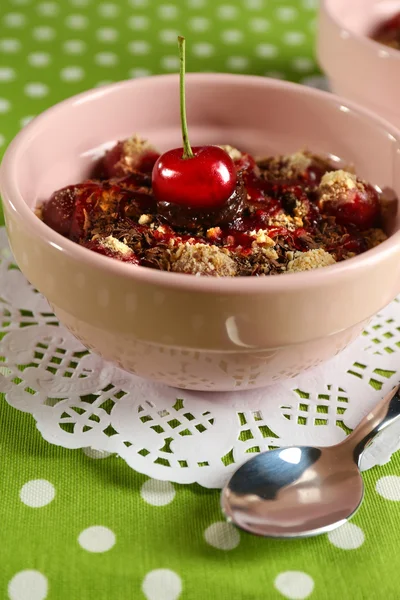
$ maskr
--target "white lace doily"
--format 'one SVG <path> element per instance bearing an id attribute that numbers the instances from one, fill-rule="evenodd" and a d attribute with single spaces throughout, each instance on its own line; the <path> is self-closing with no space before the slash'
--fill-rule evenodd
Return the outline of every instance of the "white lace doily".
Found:
<path id="1" fill-rule="evenodd" d="M 396 300 L 379 314 L 360 338 L 338 357 L 311 372 L 262 390 L 231 393 L 208 393 L 181 391 L 145 381 L 124 372 L 90 353 L 58 323 L 45 299 L 33 289 L 13 263 L 4 229 L 0 229 L 0 388 L 9 404 L 19 410 L 32 414 L 43 437 L 49 442 L 70 448 L 88 448 L 118 454 L 132 468 L 155 478 L 181 483 L 197 482 L 205 487 L 221 487 L 236 467 L 249 458 L 249 453 L 292 444 L 331 445 L 341 440 L 400 378 L 397 372 L 400 354 L 400 302 Z M 364 469 L 387 461 L 399 444 L 400 428 L 391 428 L 368 451 L 363 463 Z"/>

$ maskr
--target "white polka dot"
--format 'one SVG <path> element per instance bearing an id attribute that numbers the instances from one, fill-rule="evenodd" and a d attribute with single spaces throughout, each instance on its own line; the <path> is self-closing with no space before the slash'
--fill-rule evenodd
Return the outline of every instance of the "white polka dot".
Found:
<path id="1" fill-rule="evenodd" d="M 110 550 L 116 544 L 116 537 L 113 531 L 106 527 L 102 526 L 92 526 L 81 532 L 78 538 L 78 542 L 81 547 L 89 552 L 100 553 Z"/>
<path id="2" fill-rule="evenodd" d="M 376 490 L 380 496 L 388 500 L 396 501 L 400 501 L 400 476 L 386 476 L 379 479 L 376 484 Z"/>
<path id="3" fill-rule="evenodd" d="M 85 73 L 83 68 L 79 66 L 69 66 L 64 68 L 60 72 L 60 77 L 63 81 L 70 82 L 74 82 L 81 81 L 84 77 Z"/>
<path id="4" fill-rule="evenodd" d="M 240 542 L 240 535 L 237 529 L 231 524 L 221 521 L 222 522 L 217 522 L 211 525 L 205 530 L 204 535 L 206 542 L 210 545 L 221 550 L 231 550 L 237 547 Z"/>
<path id="5" fill-rule="evenodd" d="M 188 24 L 190 28 L 194 31 L 200 32 L 204 32 L 208 30 L 210 26 L 210 20 L 204 17 L 194 17 L 189 20 Z"/>
<path id="6" fill-rule="evenodd" d="M 103 17 L 108 18 L 116 17 L 119 13 L 120 12 L 120 8 L 118 5 L 110 3 L 99 4 L 98 10 L 99 14 Z"/>
<path id="7" fill-rule="evenodd" d="M 146 41 L 142 40 L 137 40 L 130 42 L 128 45 L 128 49 L 132 54 L 139 55 L 145 55 L 150 53 L 151 48 L 150 44 Z"/>
<path id="8" fill-rule="evenodd" d="M 109 306 L 110 298 L 110 294 L 108 289 L 106 288 L 102 288 L 104 289 L 99 290 L 98 299 L 98 303 L 101 307 L 106 308 Z"/>
<path id="9" fill-rule="evenodd" d="M 197 9 L 204 8 L 206 5 L 206 0 L 187 0 L 188 7 L 190 8 Z"/>
<path id="10" fill-rule="evenodd" d="M 23 27 L 24 26 L 26 22 L 26 16 L 20 13 L 7 13 L 3 18 L 3 22 L 6 27 L 15 28 Z"/>
<path id="11" fill-rule="evenodd" d="M 179 69 L 179 58 L 176 56 L 163 56 L 161 60 L 161 65 L 165 70 L 169 70 L 173 71 Z"/>
<path id="12" fill-rule="evenodd" d="M 328 81 L 325 77 L 321 76 L 310 76 L 302 79 L 302 84 L 311 87 L 327 91 L 329 90 L 329 85 Z"/>
<path id="13" fill-rule="evenodd" d="M 21 128 L 22 128 L 29 124 L 35 117 L 31 115 L 21 118 L 20 123 Z"/>
<path id="14" fill-rule="evenodd" d="M 101 450 L 97 450 L 90 448 L 83 448 L 83 450 L 84 454 L 90 458 L 95 459 L 104 459 L 109 457 L 112 456 L 112 453 L 105 451 Z"/>
<path id="15" fill-rule="evenodd" d="M 11 3 L 14 5 L 19 6 L 23 6 L 29 4 L 30 4 L 31 0 L 11 0 Z"/>
<path id="16" fill-rule="evenodd" d="M 158 569 L 150 572 L 144 578 L 142 586 L 142 590 L 147 600 L 178 600 L 182 591 L 182 583 L 180 577 L 174 572 L 168 569 Z"/>
<path id="17" fill-rule="evenodd" d="M 305 34 L 303 32 L 297 31 L 288 31 L 283 34 L 283 40 L 284 44 L 291 46 L 297 46 L 303 44 L 306 38 Z"/>
<path id="18" fill-rule="evenodd" d="M 192 45 L 192 49 L 191 47 L 192 52 L 195 56 L 202 57 L 206 58 L 211 56 L 215 53 L 215 49 L 213 45 L 209 43 L 205 42 L 200 42 Z"/>
<path id="19" fill-rule="evenodd" d="M 276 9 L 276 15 L 279 20 L 284 22 L 288 22 L 294 20 L 298 15 L 298 10 L 292 6 L 283 6 Z"/>
<path id="20" fill-rule="evenodd" d="M 19 51 L 21 47 L 21 42 L 17 39 L 7 39 L 5 38 L 0 40 L 0 51 L 4 52 L 5 53 L 14 53 Z"/>
<path id="21" fill-rule="evenodd" d="M 170 4 L 172 5 L 161 5 L 158 9 L 158 14 L 160 18 L 168 20 L 177 18 L 178 14 L 178 10 L 177 6 Z"/>
<path id="22" fill-rule="evenodd" d="M 65 53 L 72 54 L 82 54 L 86 49 L 86 43 L 82 40 L 67 40 L 63 45 L 63 49 Z"/>
<path id="23" fill-rule="evenodd" d="M 265 72 L 265 76 L 271 78 L 275 79 L 284 80 L 286 77 L 285 73 L 284 73 L 280 71 L 273 70 Z"/>
<path id="24" fill-rule="evenodd" d="M 256 45 L 255 51 L 256 55 L 262 58 L 273 58 L 277 56 L 278 54 L 278 48 L 272 44 L 264 43 L 257 46 Z"/>
<path id="25" fill-rule="evenodd" d="M 168 29 L 166 30 L 161 30 L 159 33 L 159 37 L 161 42 L 171 44 L 171 43 L 175 44 L 177 43 L 177 39 L 179 34 L 177 30 L 174 30 Z"/>
<path id="26" fill-rule="evenodd" d="M 15 70 L 10 67 L 0 67 L 0 81 L 5 82 L 11 81 L 15 79 Z"/>
<path id="27" fill-rule="evenodd" d="M 117 30 L 112 28 L 101 28 L 96 31 L 96 36 L 99 41 L 106 42 L 113 42 L 117 40 L 119 34 Z"/>
<path id="28" fill-rule="evenodd" d="M 304 0 L 302 1 L 303 7 L 307 10 L 315 10 L 318 6 L 318 0 Z"/>
<path id="29" fill-rule="evenodd" d="M 364 542 L 365 538 L 364 533 L 361 528 L 351 523 L 347 523 L 329 533 L 328 534 L 328 538 L 331 543 L 338 548 L 345 550 L 350 550 L 359 548 Z"/>
<path id="30" fill-rule="evenodd" d="M 241 56 L 232 56 L 227 59 L 227 67 L 230 69 L 239 71 L 244 70 L 248 67 L 249 63 L 249 61 L 247 57 Z"/>
<path id="31" fill-rule="evenodd" d="M 264 9 L 264 0 L 245 0 L 245 5 L 247 9 L 254 10 L 261 10 L 263 7 Z"/>
<path id="32" fill-rule="evenodd" d="M 0 135 L 0 146 L 3 146 L 5 143 L 5 138 L 1 133 Z"/>
<path id="33" fill-rule="evenodd" d="M 26 570 L 18 573 L 12 578 L 8 585 L 8 596 L 10 600 L 43 600 L 47 597 L 48 591 L 48 582 L 46 577 L 38 571 L 34 570 Z"/>
<path id="34" fill-rule="evenodd" d="M 66 18 L 65 22 L 66 26 L 72 29 L 81 30 L 86 28 L 88 24 L 88 19 L 85 15 L 77 14 L 75 15 L 70 15 Z"/>
<path id="35" fill-rule="evenodd" d="M 0 114 L 7 113 L 11 108 L 11 104 L 9 100 L 4 98 L 0 98 Z"/>
<path id="36" fill-rule="evenodd" d="M 230 5 L 223 5 L 218 8 L 218 9 L 217 13 L 220 19 L 226 20 L 235 19 L 237 15 L 238 11 L 236 6 Z"/>
<path id="37" fill-rule="evenodd" d="M 54 2 L 45 2 L 38 4 L 37 9 L 38 13 L 43 16 L 51 17 L 57 15 L 59 11 L 59 6 Z"/>
<path id="38" fill-rule="evenodd" d="M 43 479 L 39 479 L 35 480 L 32 480 L 24 484 L 20 491 L 19 498 L 26 505 L 33 508 L 39 508 L 47 505 L 55 498 L 55 489 L 52 483 Z"/>
<path id="39" fill-rule="evenodd" d="M 24 90 L 25 94 L 30 97 L 35 98 L 41 98 L 47 95 L 48 91 L 48 87 L 46 84 L 38 82 L 33 82 L 25 85 Z"/>
<path id="40" fill-rule="evenodd" d="M 33 36 L 36 40 L 41 41 L 51 41 L 55 36 L 55 31 L 53 28 L 45 26 L 40 26 L 42 27 L 37 27 L 33 29 Z"/>
<path id="41" fill-rule="evenodd" d="M 240 30 L 226 30 L 222 32 L 221 37 L 223 42 L 229 44 L 234 44 L 241 43 L 243 40 L 244 35 L 242 31 Z"/>
<path id="42" fill-rule="evenodd" d="M 151 75 L 151 71 L 149 69 L 143 68 L 134 68 L 129 71 L 129 76 L 132 78 L 139 78 L 146 77 Z"/>
<path id="43" fill-rule="evenodd" d="M 101 80 L 95 84 L 95 87 L 103 87 L 109 85 L 113 83 L 113 80 Z"/>
<path id="44" fill-rule="evenodd" d="M 129 0 L 129 4 L 133 7 L 146 7 L 148 4 L 148 0 Z"/>
<path id="45" fill-rule="evenodd" d="M 27 58 L 30 65 L 36 67 L 44 67 L 49 65 L 51 59 L 50 54 L 43 52 L 36 52 L 29 54 Z"/>
<path id="46" fill-rule="evenodd" d="M 258 33 L 262 33 L 270 29 L 271 25 L 270 21 L 266 19 L 262 18 L 254 18 L 249 21 L 249 26 L 252 31 Z"/>
<path id="47" fill-rule="evenodd" d="M 157 480 L 153 479 L 149 479 L 142 485 L 140 493 L 143 500 L 149 504 L 155 506 L 163 506 L 172 502 L 175 496 L 175 488 L 170 482 Z"/>
<path id="48" fill-rule="evenodd" d="M 100 66 L 104 66 L 108 67 L 115 66 L 118 62 L 118 57 L 116 54 L 109 52 L 103 52 L 95 55 L 95 62 Z"/>
<path id="49" fill-rule="evenodd" d="M 75 6 L 80 7 L 84 7 L 88 5 L 90 1 L 91 0 L 70 0 L 70 3 L 74 5 Z"/>
<path id="50" fill-rule="evenodd" d="M 289 571 L 281 573 L 277 576 L 274 582 L 275 588 L 286 598 L 290 600 L 303 600 L 309 597 L 314 588 L 314 580 L 307 574 L 300 571 Z"/>
<path id="51" fill-rule="evenodd" d="M 149 20 L 147 16 L 139 15 L 137 16 L 133 16 L 128 19 L 128 26 L 133 29 L 136 30 L 143 30 L 147 29 L 149 24 Z"/>
<path id="52" fill-rule="evenodd" d="M 295 70 L 302 72 L 308 71 L 312 70 L 315 66 L 315 64 L 313 60 L 307 57 L 297 57 L 292 61 L 292 65 Z"/>

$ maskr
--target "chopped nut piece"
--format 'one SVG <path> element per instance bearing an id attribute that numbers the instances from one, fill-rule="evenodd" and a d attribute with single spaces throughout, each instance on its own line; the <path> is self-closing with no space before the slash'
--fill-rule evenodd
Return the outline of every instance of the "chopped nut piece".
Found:
<path id="1" fill-rule="evenodd" d="M 215 246 L 210 246 L 201 243 L 193 244 L 185 243 L 187 244 L 179 244 L 178 248 L 171 257 L 171 270 L 177 272 L 193 274 L 205 276 L 213 276 L 220 277 L 225 276 L 232 277 L 237 274 L 237 267 L 235 262 L 226 252 Z"/>
<path id="2" fill-rule="evenodd" d="M 301 217 L 297 216 L 296 216 L 293 218 L 294 224 L 297 228 L 299 228 L 303 227 L 303 221 Z"/>
<path id="3" fill-rule="evenodd" d="M 266 234 L 269 233 L 265 230 L 259 229 L 258 231 L 254 230 L 250 232 L 250 235 L 255 238 L 255 243 L 261 246 L 261 245 L 267 247 L 271 247 L 275 245 L 275 241 Z"/>
<path id="4" fill-rule="evenodd" d="M 151 223 L 153 219 L 152 215 L 146 214 L 142 214 L 139 219 L 138 222 L 140 225 L 146 225 Z"/>
<path id="5" fill-rule="evenodd" d="M 207 238 L 211 240 L 218 240 L 220 237 L 222 233 L 222 231 L 220 227 L 215 227 L 208 229 L 206 233 Z"/>
<path id="6" fill-rule="evenodd" d="M 293 260 L 288 263 L 287 268 L 287 272 L 297 272 L 310 270 L 335 264 L 336 262 L 332 255 L 320 248 L 318 249 L 309 250 L 303 253 L 297 251 Z"/>

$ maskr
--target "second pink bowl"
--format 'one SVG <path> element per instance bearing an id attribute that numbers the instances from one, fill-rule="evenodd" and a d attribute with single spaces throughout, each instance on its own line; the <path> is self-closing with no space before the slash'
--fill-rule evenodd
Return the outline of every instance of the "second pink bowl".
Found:
<path id="1" fill-rule="evenodd" d="M 371 39 L 370 36 L 376 26 L 400 10 L 400 0 L 321 0 L 318 27 L 318 58 L 321 66 L 328 77 L 332 91 L 360 104 L 384 117 L 396 126 L 400 128 L 400 51 L 385 46 Z"/>

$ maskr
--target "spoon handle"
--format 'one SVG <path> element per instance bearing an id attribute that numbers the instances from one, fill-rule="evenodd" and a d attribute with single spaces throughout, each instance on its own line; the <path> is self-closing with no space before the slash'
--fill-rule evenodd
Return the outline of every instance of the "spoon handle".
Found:
<path id="1" fill-rule="evenodd" d="M 355 462 L 359 464 L 363 452 L 367 446 L 373 439 L 378 434 L 398 420 L 400 419 L 400 386 L 396 386 L 390 393 L 386 395 L 383 399 L 361 422 L 347 438 L 343 443 L 348 449 L 348 445 L 353 446 L 353 454 Z"/>

